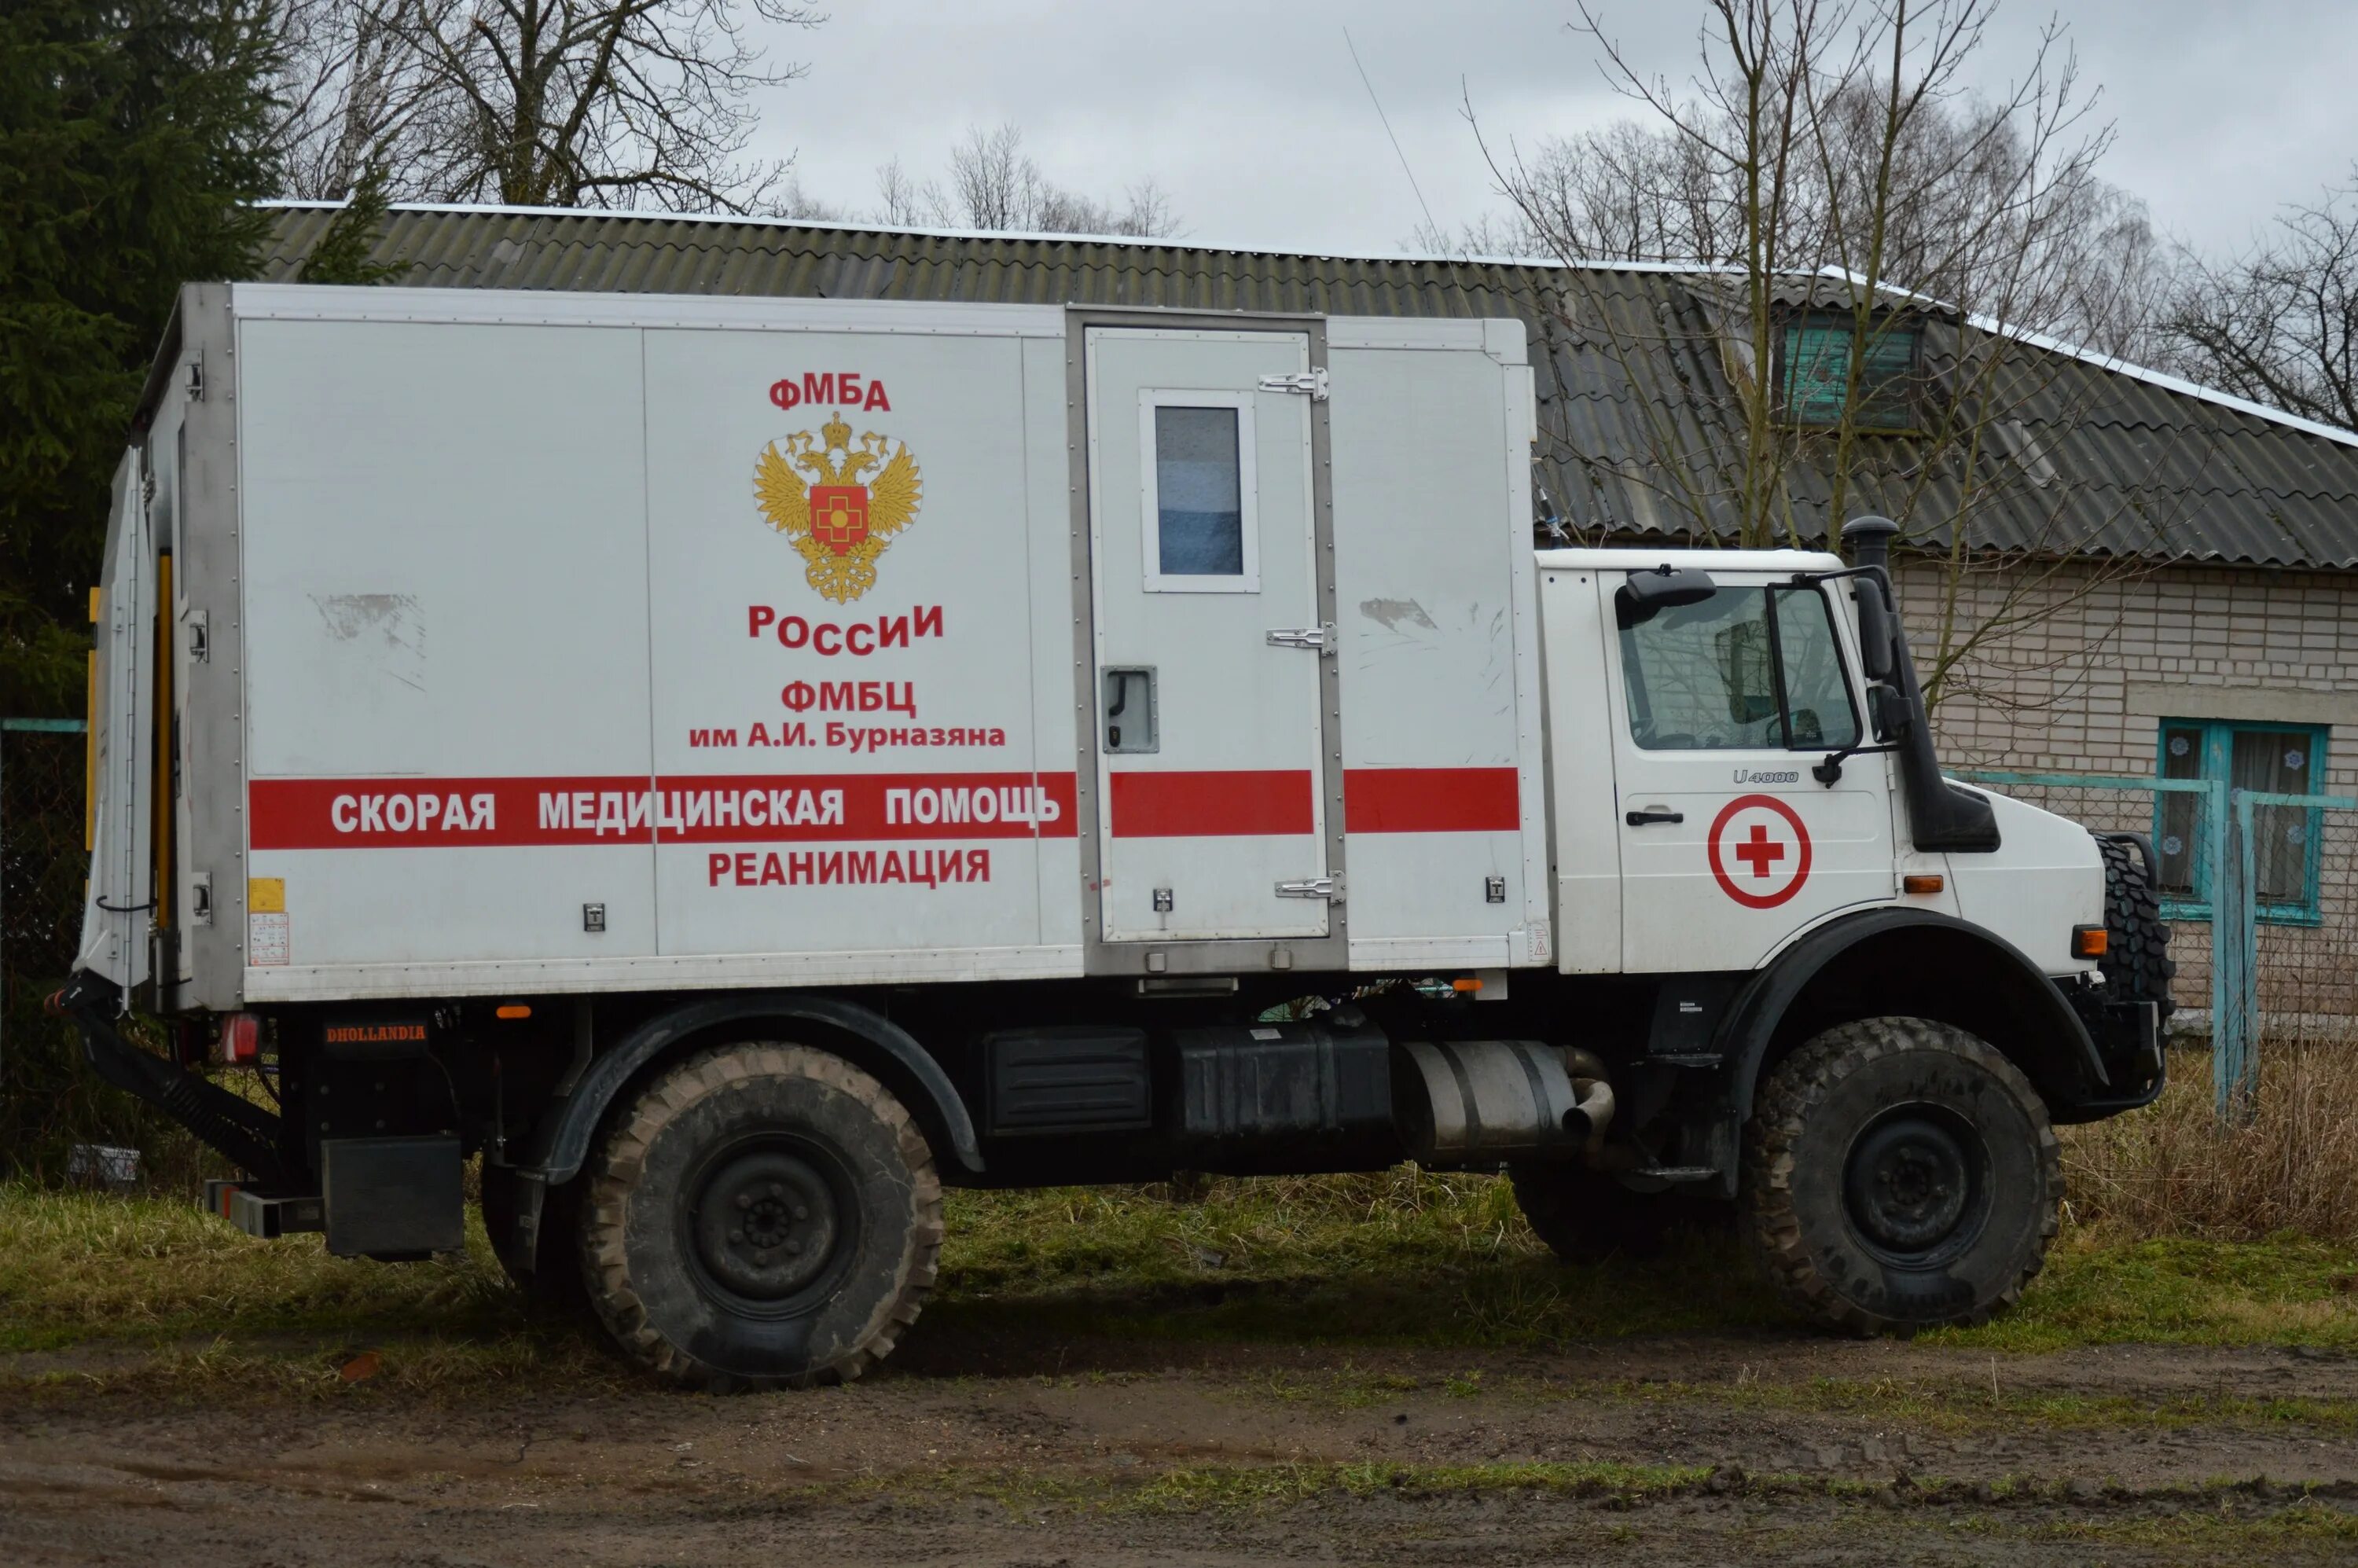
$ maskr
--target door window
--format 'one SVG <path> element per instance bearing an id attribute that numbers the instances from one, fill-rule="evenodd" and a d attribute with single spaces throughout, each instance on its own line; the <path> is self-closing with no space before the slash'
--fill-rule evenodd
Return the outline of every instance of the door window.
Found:
<path id="1" fill-rule="evenodd" d="M 1700 602 L 1664 610 L 1639 624 L 1620 630 L 1621 661 L 1633 740 L 1644 750 L 1839 750 L 1858 743 L 1858 725 L 1825 597 L 1817 588 L 1725 587 Z"/>
<path id="2" fill-rule="evenodd" d="M 1147 391 L 1141 394 L 1142 442 L 1152 460 L 1143 465 L 1144 587 L 1151 592 L 1252 592 L 1260 589 L 1250 395 Z"/>

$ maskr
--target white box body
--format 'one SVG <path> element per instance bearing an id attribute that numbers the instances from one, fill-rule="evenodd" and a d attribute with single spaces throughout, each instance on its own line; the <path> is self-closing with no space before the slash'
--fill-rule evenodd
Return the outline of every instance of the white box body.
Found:
<path id="1" fill-rule="evenodd" d="M 1518 322 L 1123 316 L 1036 308 L 242 286 L 186 290 L 176 379 L 142 449 L 155 493 L 115 523 L 174 555 L 168 611 L 178 743 L 168 942 L 93 906 L 90 967 L 176 1005 L 1341 968 L 1397 973 L 1552 964 L 1529 477 L 1532 387 Z M 1233 529 L 1238 507 L 1221 478 L 1229 429 L 1252 494 L 1253 574 L 1181 559 L 1182 529 Z M 1153 671 L 1156 749 L 1112 745 L 1108 669 Z M 114 904 L 144 895 L 146 806 L 128 809 L 92 890 Z M 124 687 L 106 790 L 141 787 L 135 699 Z M 101 665 L 152 659 L 132 613 Z"/>

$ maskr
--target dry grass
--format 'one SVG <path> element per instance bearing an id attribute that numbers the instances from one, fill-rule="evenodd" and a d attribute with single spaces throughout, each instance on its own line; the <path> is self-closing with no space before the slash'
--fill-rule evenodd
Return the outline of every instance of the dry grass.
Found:
<path id="1" fill-rule="evenodd" d="M 2358 1044 L 2327 1039 L 2264 1044 L 2256 1113 L 2248 1125 L 2222 1131 L 2214 1119 L 2211 1055 L 2204 1049 L 2172 1053 L 2170 1086 L 2157 1106 L 2107 1121 L 2062 1130 L 2067 1186 L 2074 1221 L 2119 1238 L 2256 1240 L 2289 1232 L 2331 1242 L 2358 1243 Z"/>

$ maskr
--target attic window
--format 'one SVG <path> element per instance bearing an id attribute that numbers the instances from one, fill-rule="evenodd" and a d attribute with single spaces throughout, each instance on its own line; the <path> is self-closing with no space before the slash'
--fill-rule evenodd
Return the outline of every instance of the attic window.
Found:
<path id="1" fill-rule="evenodd" d="M 1842 425 L 1855 323 L 1849 314 L 1812 313 L 1787 319 L 1779 331 L 1775 372 L 1780 411 L 1786 422 L 1801 427 L 1832 428 Z M 1896 432 L 1913 430 L 1920 425 L 1910 398 L 1920 374 L 1922 341 L 1921 322 L 1886 316 L 1870 326 L 1864 347 L 1864 363 L 1852 425 L 1857 430 Z"/>

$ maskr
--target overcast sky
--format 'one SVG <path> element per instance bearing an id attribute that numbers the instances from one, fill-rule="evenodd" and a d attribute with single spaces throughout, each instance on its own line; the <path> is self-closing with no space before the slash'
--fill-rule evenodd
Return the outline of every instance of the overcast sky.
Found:
<path id="1" fill-rule="evenodd" d="M 1011 0 L 953 5 L 927 0 L 816 0 L 833 14 L 816 31 L 779 30 L 773 54 L 808 64 L 807 77 L 765 101 L 762 152 L 793 155 L 811 196 L 858 210 L 873 202 L 873 168 L 896 155 L 918 175 L 936 173 L 965 126 L 1015 121 L 1052 179 L 1104 197 L 1151 173 L 1171 192 L 1188 239 L 1272 248 L 1397 252 L 1418 224 L 1421 210 L 1345 48 L 1346 25 L 1433 216 L 1449 228 L 1497 203 L 1460 99 L 1467 94 L 1493 140 L 1531 140 L 1635 113 L 1599 80 L 1595 42 L 1565 29 L 1570 6 L 1540 0 Z M 1975 70 L 1985 91 L 2001 92 L 2028 66 L 2039 27 L 2060 9 L 2088 82 L 2103 84 L 2100 114 L 2118 125 L 2105 175 L 2144 199 L 2163 232 L 2210 249 L 2240 247 L 2282 202 L 2342 179 L 2358 153 L 2358 5 L 2349 0 L 2063 0 L 2059 8 L 2015 0 L 2003 6 Z M 1692 71 L 1702 6 L 1683 0 L 1601 0 L 1606 25 L 1634 59 L 1682 81 Z"/>

